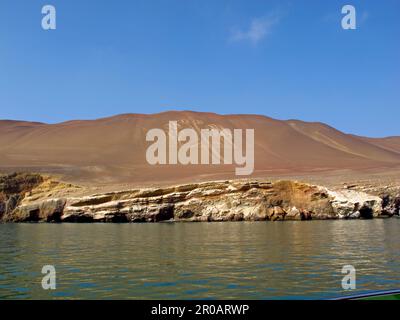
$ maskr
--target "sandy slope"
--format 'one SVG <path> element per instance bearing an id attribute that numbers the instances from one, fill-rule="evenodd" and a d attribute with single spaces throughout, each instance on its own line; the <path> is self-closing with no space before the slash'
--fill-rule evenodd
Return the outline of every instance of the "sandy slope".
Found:
<path id="1" fill-rule="evenodd" d="M 205 165 L 187 166 L 177 165 L 151 166 L 146 162 L 145 153 L 150 143 L 146 142 L 145 137 L 147 131 L 154 128 L 161 128 L 167 131 L 168 121 L 177 120 L 180 128 L 195 128 L 198 133 L 201 128 L 255 129 L 255 169 L 254 176 L 293 175 L 324 171 L 343 170 L 347 172 L 372 170 L 375 172 L 393 170 L 400 165 L 400 137 L 374 139 L 345 134 L 322 123 L 311 123 L 294 120 L 282 121 L 255 115 L 220 115 L 209 113 L 183 112 L 167 112 L 153 115 L 129 114 L 89 121 L 72 121 L 56 124 L 48 124 L 6 120 L 0 121 L 0 171 L 20 170 L 37 171 L 61 175 L 65 179 L 73 182 L 114 184 L 133 183 L 155 183 L 235 178 L 234 166 L 226 165 L 203 166 Z"/>

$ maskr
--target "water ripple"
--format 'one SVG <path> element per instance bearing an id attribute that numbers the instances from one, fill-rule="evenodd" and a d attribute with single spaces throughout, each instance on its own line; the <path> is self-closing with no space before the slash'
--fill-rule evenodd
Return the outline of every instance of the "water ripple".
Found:
<path id="1" fill-rule="evenodd" d="M 400 288 L 400 219 L 356 221 L 322 221 L 271 223 L 265 222 L 249 223 L 102 224 L 0 224 L 0 298 L 5 299 L 170 299 L 272 299 L 284 298 L 297 299 L 326 298 L 375 290 Z M 341 289 L 342 267 L 349 264 L 357 268 L 357 290 L 347 293 Z M 41 289 L 42 265 L 55 265 L 57 273 L 57 290 L 45 290 Z"/>

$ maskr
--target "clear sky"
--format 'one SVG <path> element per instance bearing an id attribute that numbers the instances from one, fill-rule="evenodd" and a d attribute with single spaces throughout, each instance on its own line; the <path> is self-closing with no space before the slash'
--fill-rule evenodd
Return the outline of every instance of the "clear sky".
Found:
<path id="1" fill-rule="evenodd" d="M 191 110 L 221 113 L 248 113 L 261 114 L 280 119 L 296 119 L 325 122 L 345 132 L 371 136 L 400 135 L 400 0 L 394 0 L 328 0 L 262 0 L 128 0 L 45 0 L 0 0 L 0 119 L 34 120 L 53 123 L 73 119 L 90 119 L 122 113 L 152 113 L 170 110 Z M 341 7 L 346 4 L 354 5 L 357 11 L 357 30 L 343 30 L 341 26 Z M 41 26 L 42 5 L 53 4 L 57 11 L 57 30 L 44 31 Z"/>

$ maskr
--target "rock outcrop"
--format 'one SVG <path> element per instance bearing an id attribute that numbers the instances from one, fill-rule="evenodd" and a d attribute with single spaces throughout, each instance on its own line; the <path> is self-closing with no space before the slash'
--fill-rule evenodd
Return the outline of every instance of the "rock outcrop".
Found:
<path id="1" fill-rule="evenodd" d="M 78 187 L 55 182 L 50 179 L 41 178 L 32 184 L 3 193 L 1 204 L 1 221 L 6 222 L 149 222 L 172 221 L 277 221 L 323 219 L 342 219 L 373 218 L 390 215 L 389 211 L 397 215 L 400 201 L 395 202 L 359 191 L 345 189 L 339 190 L 330 190 L 324 187 L 292 181 L 220 181 L 181 185 L 172 187 L 138 189 L 81 196 L 68 195 L 68 191 Z M 67 190 L 64 192 L 54 192 L 58 190 Z"/>
<path id="2" fill-rule="evenodd" d="M 36 174 L 32 174 L 15 173 L 3 176 L 0 176 L 0 220 L 5 215 L 11 215 L 20 202 L 25 196 L 29 192 L 35 187 L 42 183 L 43 183 L 43 177 Z"/>
<path id="3" fill-rule="evenodd" d="M 349 190 L 333 191 L 327 190 L 328 195 L 332 198 L 331 204 L 334 212 L 340 218 L 349 218 L 351 219 L 362 218 L 371 219 L 369 218 L 379 217 L 382 213 L 382 199 L 376 196 L 370 195 L 363 192 L 358 192 L 353 190 Z"/>

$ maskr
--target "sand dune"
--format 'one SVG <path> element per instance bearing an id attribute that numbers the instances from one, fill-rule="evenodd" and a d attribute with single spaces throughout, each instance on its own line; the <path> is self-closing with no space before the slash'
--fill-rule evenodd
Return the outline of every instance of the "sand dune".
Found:
<path id="1" fill-rule="evenodd" d="M 88 121 L 72 121 L 56 124 L 4 120 L 0 122 L 0 171 L 23 170 L 61 174 L 66 180 L 95 183 L 144 183 L 168 181 L 205 180 L 220 178 L 235 178 L 234 165 L 174 165 L 152 166 L 148 164 L 145 157 L 146 149 L 150 144 L 145 138 L 147 131 L 154 128 L 161 128 L 167 131 L 168 121 L 177 120 L 180 128 L 193 128 L 198 132 L 203 128 L 255 129 L 255 175 L 294 174 L 317 171 L 378 169 L 392 168 L 400 165 L 400 137 L 376 139 L 348 135 L 322 123 L 311 123 L 294 120 L 282 121 L 255 115 L 221 115 L 209 113 L 186 112 L 176 112 L 172 111 L 152 115 L 128 114 Z"/>

